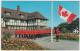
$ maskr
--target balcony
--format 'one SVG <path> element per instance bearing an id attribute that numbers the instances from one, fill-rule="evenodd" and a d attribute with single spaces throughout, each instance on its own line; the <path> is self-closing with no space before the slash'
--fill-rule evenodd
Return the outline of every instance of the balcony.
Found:
<path id="1" fill-rule="evenodd" d="M 27 23 L 14 23 L 8 22 L 5 24 L 9 25 L 20 26 L 27 26 Z"/>
<path id="2" fill-rule="evenodd" d="M 27 23 L 29 24 L 25 23 L 19 23 L 21 22 L 17 23 L 11 22 L 7 22 L 6 25 L 10 25 L 19 26 L 47 26 L 47 22 L 37 22 L 39 23 L 35 22 L 37 23 Z"/>
<path id="3" fill-rule="evenodd" d="M 47 26 L 47 23 L 45 22 L 40 22 L 36 23 L 29 23 L 28 26 Z"/>

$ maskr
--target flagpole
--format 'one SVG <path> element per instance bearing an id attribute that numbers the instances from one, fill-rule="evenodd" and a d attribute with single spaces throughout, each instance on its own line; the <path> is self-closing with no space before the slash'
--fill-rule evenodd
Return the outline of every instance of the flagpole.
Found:
<path id="1" fill-rule="evenodd" d="M 53 42 L 53 1 L 51 1 L 51 24 L 52 22 L 51 27 L 51 42 Z"/>
<path id="2" fill-rule="evenodd" d="M 51 42 L 53 42 L 53 30 L 51 28 Z"/>

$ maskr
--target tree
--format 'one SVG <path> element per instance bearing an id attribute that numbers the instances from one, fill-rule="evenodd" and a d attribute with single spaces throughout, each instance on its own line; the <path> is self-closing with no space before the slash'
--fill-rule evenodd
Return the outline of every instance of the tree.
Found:
<path id="1" fill-rule="evenodd" d="M 79 28 L 79 18 L 78 18 L 75 20 L 70 24 L 66 23 L 62 23 L 57 26 L 60 27 L 61 27 L 63 33 L 66 33 L 71 32 L 69 33 L 73 32 L 74 29 Z"/>

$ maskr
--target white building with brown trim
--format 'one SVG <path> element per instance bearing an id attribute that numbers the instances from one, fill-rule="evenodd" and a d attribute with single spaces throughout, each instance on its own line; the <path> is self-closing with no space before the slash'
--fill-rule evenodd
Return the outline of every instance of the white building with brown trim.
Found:
<path id="1" fill-rule="evenodd" d="M 15 30 L 43 30 L 48 29 L 47 23 L 48 25 L 48 19 L 43 16 L 43 15 L 38 12 L 34 12 L 30 13 L 24 12 L 20 10 L 20 6 L 17 6 L 17 9 L 15 10 L 7 8 L 3 8 L 2 6 L 1 12 L 2 16 L 1 14 L 1 25 L 2 31 L 1 31 L 3 35 L 3 32 L 7 31 L 12 32 L 13 32 L 13 36 L 15 33 Z M 13 30 L 14 30 L 14 31 L 10 31 Z"/>
<path id="2" fill-rule="evenodd" d="M 18 5 L 16 10 L 14 10 L 6 8 L 2 8 L 2 14 L 1 19 L 1 23 L 2 27 L 1 25 L 2 28 L 13 29 L 21 29 L 30 30 L 39 29 L 43 29 L 47 28 L 47 22 L 48 18 L 47 20 L 43 15 L 38 12 L 34 12 L 30 13 L 20 11 L 20 7 Z"/>

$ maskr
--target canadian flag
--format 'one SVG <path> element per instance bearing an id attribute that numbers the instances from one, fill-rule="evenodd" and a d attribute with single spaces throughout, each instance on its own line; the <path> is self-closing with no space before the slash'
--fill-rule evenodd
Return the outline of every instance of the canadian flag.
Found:
<path id="1" fill-rule="evenodd" d="M 58 11 L 58 12 L 61 18 L 67 22 L 68 22 L 68 24 L 72 23 L 72 22 L 76 17 L 76 15 L 67 10 L 60 5 L 59 4 Z"/>

